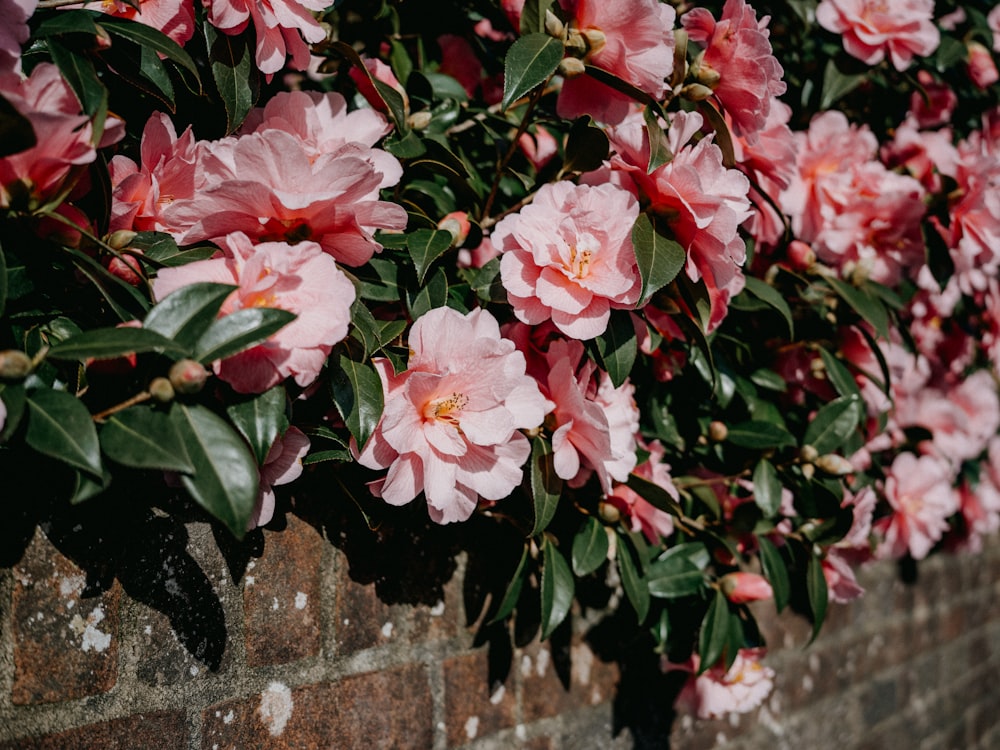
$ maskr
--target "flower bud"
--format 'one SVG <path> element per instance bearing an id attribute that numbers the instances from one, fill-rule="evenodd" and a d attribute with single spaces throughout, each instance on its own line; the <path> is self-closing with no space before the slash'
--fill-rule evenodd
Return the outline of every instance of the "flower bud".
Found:
<path id="1" fill-rule="evenodd" d="M 787 255 L 790 266 L 797 271 L 808 271 L 816 262 L 816 255 L 812 248 L 806 243 L 799 240 L 794 240 L 789 245 L 787 249 Z"/>
<path id="2" fill-rule="evenodd" d="M 581 33 L 587 42 L 588 50 L 588 55 L 597 54 L 606 44 L 606 37 L 604 33 L 598 29 L 586 29 Z"/>
<path id="3" fill-rule="evenodd" d="M 159 403 L 168 403 L 173 400 L 176 391 L 168 378 L 161 377 L 157 377 L 152 380 L 149 385 L 148 390 L 153 400 Z"/>
<path id="4" fill-rule="evenodd" d="M 559 72 L 566 78 L 573 78 L 583 74 L 585 71 L 585 65 L 580 59 L 573 57 L 565 57 L 559 64 Z"/>
<path id="5" fill-rule="evenodd" d="M 817 449 L 813 446 L 808 444 L 802 447 L 799 453 L 800 460 L 806 463 L 813 463 L 819 456 Z"/>
<path id="6" fill-rule="evenodd" d="M 813 463 L 820 471 L 832 476 L 843 476 L 854 472 L 854 468 L 850 462 L 842 456 L 834 454 L 825 454 L 817 458 Z"/>
<path id="7" fill-rule="evenodd" d="M 423 130 L 429 125 L 432 119 L 432 114 L 427 111 L 420 111 L 412 114 L 406 119 L 411 128 L 415 130 Z"/>
<path id="8" fill-rule="evenodd" d="M 562 39 L 565 33 L 565 27 L 561 20 L 550 10 L 546 10 L 544 27 L 547 34 L 557 39 Z"/>
<path id="9" fill-rule="evenodd" d="M 0 352 L 0 380 L 20 382 L 25 379 L 33 371 L 33 364 L 31 358 L 23 352 L 18 350 L 4 350 Z"/>
<path id="10" fill-rule="evenodd" d="M 721 590 L 730 602 L 737 604 L 742 604 L 753 601 L 773 598 L 773 591 L 771 586 L 765 578 L 757 574 L 741 572 L 734 572 L 723 576 L 719 583 Z"/>
<path id="11" fill-rule="evenodd" d="M 136 238 L 137 232 L 130 230 L 116 230 L 109 235 L 106 239 L 107 245 L 116 250 L 122 250 L 129 246 Z"/>
<path id="12" fill-rule="evenodd" d="M 142 271 L 140 263 L 136 258 L 130 255 L 123 255 L 120 257 L 113 257 L 108 261 L 107 268 L 109 272 L 131 286 L 139 286 L 143 280 Z"/>
<path id="13" fill-rule="evenodd" d="M 712 89 L 699 83 L 692 83 L 683 87 L 680 92 L 680 96 L 690 101 L 696 102 L 705 100 L 713 95 Z"/>
<path id="14" fill-rule="evenodd" d="M 200 392 L 203 388 L 209 374 L 205 367 L 196 361 L 189 359 L 182 359 L 174 363 L 168 373 L 169 382 L 178 393 L 188 395 Z"/>
<path id="15" fill-rule="evenodd" d="M 621 513 L 618 507 L 611 503 L 601 502 L 598 507 L 600 518 L 607 523 L 612 524 L 617 523 L 621 517 Z"/>
<path id="16" fill-rule="evenodd" d="M 462 245 L 468 236 L 471 226 L 466 212 L 462 211 L 456 211 L 448 214 L 439 221 L 437 228 L 451 233 L 453 238 L 451 246 L 456 247 Z"/>
<path id="17" fill-rule="evenodd" d="M 728 429 L 725 423 L 714 419 L 708 426 L 708 436 L 711 441 L 716 443 L 724 441 L 728 436 Z"/>

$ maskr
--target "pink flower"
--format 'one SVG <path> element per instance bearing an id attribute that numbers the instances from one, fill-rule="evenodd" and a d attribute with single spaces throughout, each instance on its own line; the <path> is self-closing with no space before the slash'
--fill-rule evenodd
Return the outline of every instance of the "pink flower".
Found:
<path id="1" fill-rule="evenodd" d="M 731 603 L 738 604 L 743 604 L 753 601 L 769 599 L 773 598 L 773 590 L 767 579 L 760 575 L 754 573 L 740 572 L 731 572 L 722 577 L 719 582 L 720 589 Z"/>
<path id="2" fill-rule="evenodd" d="M 661 538 L 669 537 L 674 529 L 672 518 L 668 513 L 654 506 L 625 484 L 616 483 L 607 499 L 612 504 L 629 519 L 631 531 L 641 531 L 652 545 L 658 543 Z M 647 444 L 637 438 L 638 445 L 649 453 L 647 459 L 637 466 L 632 473 L 654 483 L 663 489 L 675 500 L 680 501 L 679 493 L 671 478 L 669 465 L 663 462 L 665 450 L 659 440 L 654 440 Z"/>
<path id="3" fill-rule="evenodd" d="M 540 170 L 558 154 L 558 143 L 550 131 L 543 126 L 538 125 L 533 134 L 528 132 L 523 133 L 518 140 L 518 146 L 536 170 Z"/>
<path id="4" fill-rule="evenodd" d="M 193 0 L 140 0 L 134 5 L 123 0 L 99 0 L 66 7 L 81 7 L 91 10 L 97 10 L 116 17 L 130 19 L 160 31 L 182 47 L 192 38 L 195 29 Z"/>
<path id="5" fill-rule="evenodd" d="M 620 0 L 616 3 L 597 0 L 560 0 L 560 5 L 568 21 L 571 37 L 574 33 L 582 36 L 581 42 L 587 47 L 583 62 L 607 71 L 660 100 L 666 91 L 666 82 L 673 70 L 674 44 L 673 27 L 676 15 L 674 8 L 657 0 Z M 584 74 L 565 80 L 557 101 L 557 112 L 560 117 L 572 119 L 588 113 L 601 122 L 612 124 L 620 122 L 635 108 L 633 99 Z"/>
<path id="6" fill-rule="evenodd" d="M 264 342 L 214 364 L 215 373 L 241 393 L 258 393 L 269 389 L 288 377 L 293 377 L 299 386 L 306 387 L 316 380 L 333 346 L 347 335 L 351 305 L 356 297 L 353 285 L 316 243 L 307 241 L 294 246 L 278 242 L 267 242 L 255 246 L 243 233 L 223 238 L 222 245 L 230 255 L 160 270 L 153 286 L 156 299 L 162 299 L 173 291 L 195 282 L 206 281 L 240 285 L 221 306 L 220 315 L 225 316 L 238 310 L 259 307 L 281 308 L 296 314 L 297 318 Z"/>
<path id="7" fill-rule="evenodd" d="M 274 512 L 275 500 L 274 486 L 291 483 L 301 475 L 303 470 L 302 460 L 309 450 L 310 442 L 307 436 L 296 427 L 290 426 L 283 435 L 276 439 L 272 445 L 264 462 L 260 469 L 260 486 L 258 500 L 248 525 L 248 530 L 265 525 L 271 521 Z"/>
<path id="8" fill-rule="evenodd" d="M 749 144 L 755 144 L 758 138 L 757 133 L 764 128 L 769 114 L 772 100 L 786 91 L 786 85 L 782 80 L 783 70 L 773 54 L 769 40 L 768 17 L 757 20 L 755 11 L 743 0 L 727 0 L 718 24 L 707 9 L 695 8 L 682 17 L 682 24 L 690 39 L 703 45 L 704 50 L 697 63 L 699 80 L 712 88 L 719 102 L 732 119 L 734 133 L 745 138 Z"/>
<path id="9" fill-rule="evenodd" d="M 439 72 L 452 77 L 460 84 L 470 98 L 474 97 L 482 79 L 483 67 L 472 46 L 465 38 L 454 34 L 445 34 L 438 37 L 437 42 L 441 49 L 442 55 Z"/>
<path id="10" fill-rule="evenodd" d="M 990 50 L 978 42 L 972 41 L 967 43 L 968 61 L 968 69 L 970 78 L 977 87 L 984 90 L 999 80 L 1000 76 Z"/>
<path id="11" fill-rule="evenodd" d="M 607 328 L 611 308 L 630 308 L 637 302 L 641 285 L 631 240 L 631 229 L 639 210 L 638 203 L 631 194 L 612 185 L 593 187 L 562 182 L 543 185 L 530 205 L 500 221 L 492 234 L 492 242 L 501 252 L 501 277 L 515 314 L 523 322 L 534 325 L 550 319 L 565 335 L 580 339 L 590 339 L 602 334 Z"/>
<path id="12" fill-rule="evenodd" d="M 405 89 L 396 77 L 391 68 L 380 59 L 363 57 L 362 61 L 367 69 L 367 74 L 355 66 L 351 66 L 349 74 L 359 91 L 373 108 L 386 114 L 389 109 L 376 90 L 374 85 L 369 77 L 369 74 L 376 80 L 387 85 L 401 95 L 404 102 L 404 107 L 408 109 L 409 103 L 408 96 Z"/>
<path id="13" fill-rule="evenodd" d="M 307 70 L 310 62 L 310 52 L 307 43 L 313 44 L 326 39 L 326 32 L 310 11 L 322 11 L 328 6 L 326 0 L 202 0 L 208 9 L 208 22 L 228 35 L 240 35 L 252 22 L 256 35 L 255 59 L 258 69 L 269 76 L 279 71 L 285 64 L 286 56 L 291 56 L 291 67 L 300 70 Z"/>
<path id="14" fill-rule="evenodd" d="M 764 654 L 763 649 L 745 649 L 740 649 L 732 666 L 727 670 L 721 665 L 716 665 L 697 676 L 699 660 L 698 655 L 693 655 L 687 664 L 681 665 L 666 663 L 664 668 L 685 671 L 692 673 L 677 698 L 675 705 L 680 711 L 696 716 L 701 719 L 718 719 L 729 713 L 746 713 L 758 707 L 770 693 L 773 686 L 774 670 L 759 663 Z"/>
<path id="15" fill-rule="evenodd" d="M 987 23 L 993 35 L 993 42 L 992 49 L 996 52 L 1000 52 L 1000 3 L 991 9 L 987 16 Z"/>
<path id="16" fill-rule="evenodd" d="M 525 373 L 525 358 L 509 339 L 501 338 L 498 324 L 489 312 L 478 308 L 465 315 L 449 308 L 434 308 L 416 321 L 411 329 L 408 342 L 411 354 L 407 370 L 396 376 L 388 360 L 373 359 L 382 379 L 386 405 L 377 429 L 356 459 L 370 469 L 389 469 L 386 476 L 370 485 L 373 494 L 393 505 L 406 505 L 423 491 L 432 520 L 440 524 L 469 519 L 481 498 L 495 502 L 508 496 L 522 480 L 522 467 L 531 452 L 529 441 L 519 430 L 540 427 L 548 406 L 535 381 Z"/>
<path id="17" fill-rule="evenodd" d="M 946 463 L 932 456 L 918 457 L 911 453 L 902 453 L 895 459 L 888 472 L 884 489 L 885 496 L 893 511 L 892 515 L 875 521 L 874 528 L 885 539 L 878 549 L 879 556 L 897 558 L 909 553 L 915 560 L 923 559 L 948 528 L 948 518 L 959 509 L 958 498 L 952 488 L 952 472 Z"/>
<path id="18" fill-rule="evenodd" d="M 929 128 L 949 123 L 951 116 L 958 102 L 957 96 L 951 87 L 944 83 L 937 81 L 930 72 L 920 69 L 917 73 L 917 79 L 923 90 L 911 93 L 910 110 L 921 128 Z"/>
<path id="19" fill-rule="evenodd" d="M 27 21 L 34 13 L 38 0 L 0 0 L 0 16 L 5 20 L 0 26 L 0 74 L 11 72 L 20 72 L 21 47 L 29 36 Z"/>
<path id="20" fill-rule="evenodd" d="M 914 56 L 928 57 L 937 49 L 941 36 L 933 22 L 934 0 L 822 0 L 816 10 L 816 20 L 824 28 L 832 32 L 842 34 L 844 48 L 851 55 L 870 65 L 877 65 L 888 55 L 897 71 L 903 71 L 909 66 Z"/>
<path id="21" fill-rule="evenodd" d="M 836 603 L 845 604 L 863 595 L 866 590 L 858 584 L 854 570 L 838 549 L 832 547 L 822 562 L 822 569 L 827 586 L 829 600 Z"/>

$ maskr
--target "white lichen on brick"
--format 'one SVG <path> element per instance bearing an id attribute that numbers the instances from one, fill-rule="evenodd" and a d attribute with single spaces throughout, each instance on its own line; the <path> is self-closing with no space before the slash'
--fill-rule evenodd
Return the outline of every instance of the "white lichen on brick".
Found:
<path id="1" fill-rule="evenodd" d="M 279 608 L 279 601 L 277 597 L 273 597 L 273 600 L 271 609 L 274 610 L 278 610 Z"/>
<path id="2" fill-rule="evenodd" d="M 261 696 L 261 701 L 257 712 L 261 721 L 268 730 L 271 735 L 276 737 L 282 734 L 293 711 L 293 703 L 291 691 L 287 686 L 279 682 L 271 682 Z"/>
<path id="3" fill-rule="evenodd" d="M 438 600 L 438 602 L 429 610 L 429 614 L 436 617 L 442 615 L 445 611 L 445 602 L 442 600 Z"/>
<path id="4" fill-rule="evenodd" d="M 86 620 L 79 614 L 74 615 L 68 626 L 76 635 L 81 636 L 81 648 L 85 653 L 92 649 L 99 653 L 105 651 L 111 644 L 111 635 L 98 629 L 97 625 L 104 619 L 104 613 L 101 605 L 97 605 L 93 611 L 87 616 Z"/>
<path id="5" fill-rule="evenodd" d="M 381 631 L 382 635 L 387 638 L 391 637 L 393 630 L 394 626 L 392 622 L 387 622 L 382 626 Z"/>
<path id="6" fill-rule="evenodd" d="M 300 591 L 296 593 L 294 604 L 295 608 L 299 610 L 303 610 L 307 606 L 307 602 L 308 598 L 306 593 Z"/>
<path id="7" fill-rule="evenodd" d="M 478 732 L 479 720 L 479 716 L 472 716 L 465 722 L 465 732 L 468 739 L 474 739 Z"/>
<path id="8" fill-rule="evenodd" d="M 230 710 L 223 718 L 223 723 L 227 725 L 232 723 L 234 719 L 234 711 Z"/>
<path id="9" fill-rule="evenodd" d="M 493 705 L 498 705 L 503 699 L 505 695 L 506 690 L 504 685 L 500 684 L 490 697 L 490 703 Z"/>

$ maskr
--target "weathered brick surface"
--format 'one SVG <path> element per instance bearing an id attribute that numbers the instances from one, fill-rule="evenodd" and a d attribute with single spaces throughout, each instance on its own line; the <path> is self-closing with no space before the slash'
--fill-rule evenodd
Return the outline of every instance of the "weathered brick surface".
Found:
<path id="1" fill-rule="evenodd" d="M 0 750 L 136 750 L 143 748 L 162 750 L 184 750 L 188 745 L 188 726 L 183 712 L 173 711 L 169 712 L 145 712 L 136 714 L 127 718 L 98 723 L 38 738 L 25 738 L 9 742 L 0 742 Z"/>
<path id="2" fill-rule="evenodd" d="M 448 659 L 444 663 L 445 724 L 449 746 L 462 745 L 478 737 L 495 733 L 502 729 L 513 727 L 516 722 L 516 702 L 511 680 L 492 689 L 488 677 L 489 666 L 486 650 L 480 649 L 473 653 Z"/>

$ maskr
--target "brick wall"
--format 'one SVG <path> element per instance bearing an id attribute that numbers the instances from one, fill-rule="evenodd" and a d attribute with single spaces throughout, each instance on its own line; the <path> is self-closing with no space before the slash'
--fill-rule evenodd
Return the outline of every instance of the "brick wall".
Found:
<path id="1" fill-rule="evenodd" d="M 553 645 L 509 644 L 494 631 L 467 626 L 466 602 L 476 601 L 477 563 L 449 533 L 351 529 L 303 513 L 285 516 L 286 529 L 254 535 L 245 545 L 230 545 L 203 523 L 146 518 L 160 533 L 154 550 L 146 537 L 129 552 L 126 536 L 109 545 L 73 543 L 73 527 L 23 535 L 23 557 L 0 575 L 0 749 L 137 748 L 219 750 L 234 748 L 602 748 L 669 747 L 683 750 L 724 745 L 728 748 L 1000 748 L 1000 688 L 994 676 L 1000 665 L 1000 551 L 962 558 L 941 555 L 920 565 L 916 582 L 906 585 L 889 563 L 872 566 L 861 575 L 869 596 L 849 606 L 835 607 L 819 641 L 803 650 L 808 628 L 794 617 L 762 617 L 778 688 L 760 712 L 731 721 L 697 722 L 672 716 L 669 705 L 676 683 L 630 651 L 629 630 L 588 611 L 577 617 L 577 632 L 558 630 Z"/>

